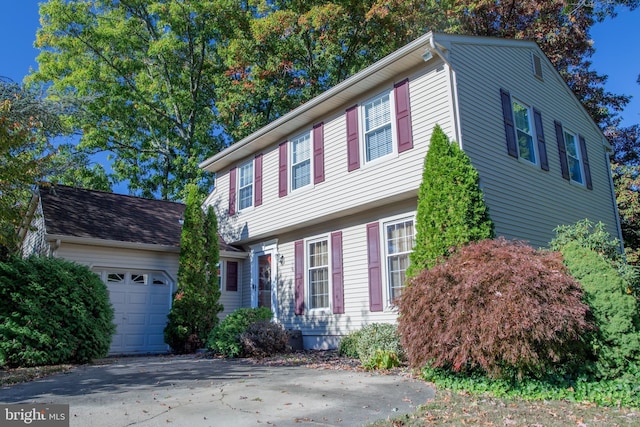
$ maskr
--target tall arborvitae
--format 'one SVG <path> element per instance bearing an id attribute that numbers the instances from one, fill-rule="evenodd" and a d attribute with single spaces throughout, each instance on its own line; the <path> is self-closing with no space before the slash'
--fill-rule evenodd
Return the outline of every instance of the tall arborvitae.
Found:
<path id="1" fill-rule="evenodd" d="M 433 131 L 428 152 L 425 159 L 422 182 L 419 191 L 416 224 L 416 242 L 410 257 L 410 266 L 407 272 L 408 277 L 416 276 L 421 270 L 434 266 L 440 258 L 447 256 L 452 248 L 471 242 L 494 237 L 494 228 L 479 186 L 479 175 L 471 163 L 469 157 L 454 143 L 452 143 L 437 124 Z"/>
<path id="2" fill-rule="evenodd" d="M 209 333 L 218 324 L 217 314 L 223 309 L 219 302 L 220 294 L 218 279 L 218 271 L 219 253 L 215 215 L 211 210 L 205 215 L 201 207 L 202 198 L 196 185 L 189 185 L 182 229 L 178 276 L 178 289 L 174 295 L 172 307 L 168 317 L 169 321 L 164 332 L 166 341 L 176 353 L 188 353 L 202 347 Z"/>

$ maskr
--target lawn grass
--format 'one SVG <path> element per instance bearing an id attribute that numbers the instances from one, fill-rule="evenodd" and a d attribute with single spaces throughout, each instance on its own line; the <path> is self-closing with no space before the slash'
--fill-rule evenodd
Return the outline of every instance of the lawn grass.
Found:
<path id="1" fill-rule="evenodd" d="M 434 400 L 428 402 L 413 413 L 392 419 L 378 421 L 367 426 L 372 427 L 406 427 L 429 426 L 508 426 L 555 427 L 576 426 L 585 427 L 640 426 L 640 412 L 635 409 L 603 407 L 594 404 L 580 403 L 558 400 L 529 400 L 498 398 L 487 395 L 475 395 L 464 392 L 456 392 L 444 389 L 437 389 Z"/>

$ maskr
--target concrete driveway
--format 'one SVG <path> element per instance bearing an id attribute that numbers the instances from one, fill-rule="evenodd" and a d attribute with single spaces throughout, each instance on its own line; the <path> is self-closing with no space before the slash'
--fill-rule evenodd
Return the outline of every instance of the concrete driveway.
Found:
<path id="1" fill-rule="evenodd" d="M 108 427 L 141 426 L 229 426 L 236 427 L 261 425 L 276 426 L 357 426 L 411 412 L 434 397 L 434 390 L 425 383 L 399 375 L 392 375 L 300 367 L 264 366 L 241 360 L 212 359 L 190 356 L 156 356 L 109 359 L 102 364 L 77 367 L 70 371 L 28 383 L 0 388 L 0 403 L 27 403 L 70 404 L 70 426 L 103 426 Z"/>

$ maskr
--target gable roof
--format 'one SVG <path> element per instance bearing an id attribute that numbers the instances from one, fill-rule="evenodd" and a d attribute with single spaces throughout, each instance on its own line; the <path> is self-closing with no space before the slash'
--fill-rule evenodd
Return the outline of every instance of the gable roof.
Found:
<path id="1" fill-rule="evenodd" d="M 181 227 L 180 221 L 185 209 L 184 204 L 169 201 L 149 199 L 113 193 L 57 185 L 48 187 L 41 187 L 39 191 L 45 225 L 45 230 L 48 235 L 104 240 L 133 243 L 167 246 L 178 248 L 180 243 Z"/>

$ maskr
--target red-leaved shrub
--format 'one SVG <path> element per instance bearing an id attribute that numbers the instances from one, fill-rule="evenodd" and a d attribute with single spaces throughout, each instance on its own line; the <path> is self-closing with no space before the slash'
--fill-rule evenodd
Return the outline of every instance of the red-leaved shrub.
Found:
<path id="1" fill-rule="evenodd" d="M 411 366 L 420 367 L 428 365 L 462 371 L 480 368 L 490 376 L 501 377 L 549 372 L 564 363 L 584 361 L 588 354 L 586 343 L 581 337 L 594 328 L 589 320 L 589 307 L 582 302 L 583 293 L 580 286 L 567 272 L 559 253 L 534 249 L 521 242 L 501 239 L 485 240 L 462 247 L 445 262 L 422 272 L 410 280 L 399 301 L 399 330 L 403 346 Z"/>

